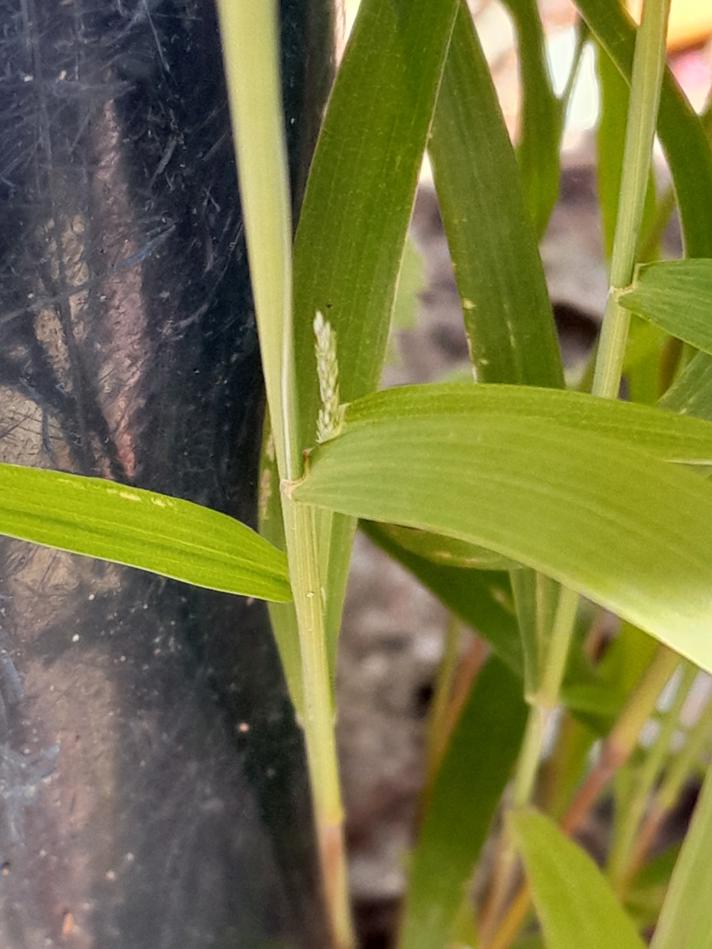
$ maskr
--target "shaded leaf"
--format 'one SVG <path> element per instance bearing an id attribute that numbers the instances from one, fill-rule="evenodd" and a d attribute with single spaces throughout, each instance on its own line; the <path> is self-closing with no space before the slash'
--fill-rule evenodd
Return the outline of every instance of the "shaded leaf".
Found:
<path id="1" fill-rule="evenodd" d="M 674 336 L 709 354 L 712 350 L 712 259 L 698 258 L 693 259 L 654 263 L 637 267 L 634 285 L 617 295 L 621 305 L 637 313 Z"/>
<path id="2" fill-rule="evenodd" d="M 517 154 L 524 192 L 536 235 L 540 237 L 545 229 L 558 196 L 560 171 L 560 150 L 563 127 L 563 104 L 554 92 L 547 60 L 545 38 L 536 0 L 503 0 L 505 7 L 511 12 L 517 36 L 522 97 L 521 112 L 521 126 Z"/>
<path id="3" fill-rule="evenodd" d="M 465 4 L 460 8 L 443 77 L 428 148 L 444 226 L 453 261 L 473 363 L 480 381 L 562 386 L 563 380 L 559 352 L 551 309 L 534 231 L 521 189 L 516 159 L 501 113 L 488 67 Z"/>
<path id="4" fill-rule="evenodd" d="M 601 661 L 594 667 L 577 669 L 575 676 L 567 677 L 562 690 L 562 700 L 579 718 L 600 734 L 606 734 L 612 726 L 655 655 L 658 647 L 654 639 L 630 624 L 623 622 L 617 636 L 607 648 Z"/>
<path id="5" fill-rule="evenodd" d="M 625 899 L 627 911 L 636 921 L 639 928 L 643 929 L 654 925 L 659 916 L 680 849 L 679 843 L 669 847 L 649 862 L 637 875 L 627 891 Z"/>
<path id="6" fill-rule="evenodd" d="M 563 375 L 555 327 L 532 219 L 528 211 L 516 160 L 491 77 L 467 4 L 462 0 L 443 77 L 429 145 L 429 151 L 440 208 L 462 305 L 471 361 L 479 381 L 562 387 Z M 531 571 L 518 571 L 513 582 L 529 687 L 536 688 L 538 633 L 536 615 L 524 611 L 524 604 L 535 600 L 538 580 Z M 525 146 L 524 161 L 532 172 L 536 167 L 531 135 Z M 522 16 L 537 16 L 525 0 L 520 0 Z"/>
<path id="7" fill-rule="evenodd" d="M 386 526 L 364 521 L 361 525 L 365 533 L 381 548 L 405 567 L 453 613 L 483 636 L 509 668 L 521 676 L 522 668 L 522 649 L 512 601 L 511 588 L 506 574 L 493 571 L 481 572 L 436 564 L 401 547 Z"/>
<path id="8" fill-rule="evenodd" d="M 712 360 L 705 354 L 700 353 L 687 365 L 675 382 L 659 401 L 659 406 L 684 415 L 688 415 L 712 421 Z"/>
<path id="9" fill-rule="evenodd" d="M 553 821 L 530 808 L 510 815 L 511 827 L 522 855 L 538 915 L 542 925 L 547 949 L 642 949 L 643 943 L 600 870 L 586 853 L 562 833 Z"/>
<path id="10" fill-rule="evenodd" d="M 497 570 L 508 569 L 518 566 L 495 553 L 484 548 L 448 537 L 398 525 L 379 525 L 380 532 L 388 537 L 395 545 L 433 564 L 475 570 Z"/>
<path id="11" fill-rule="evenodd" d="M 52 471 L 1 464 L 0 469 L 0 534 L 134 567 L 206 588 L 278 601 L 290 599 L 285 555 L 245 525 L 230 517 L 190 502 L 104 480 Z"/>
<path id="12" fill-rule="evenodd" d="M 520 682 L 496 659 L 490 659 L 480 673 L 455 728 L 444 759 L 436 777 L 410 865 L 405 906 L 399 941 L 400 949 L 441 949 L 449 944 L 449 937 L 479 853 L 487 835 L 497 805 L 517 754 L 526 716 Z"/>

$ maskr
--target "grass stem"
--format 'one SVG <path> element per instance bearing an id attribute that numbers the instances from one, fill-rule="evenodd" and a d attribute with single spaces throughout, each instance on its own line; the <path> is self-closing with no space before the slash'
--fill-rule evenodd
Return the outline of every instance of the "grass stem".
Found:
<path id="1" fill-rule="evenodd" d="M 280 57 L 278 3 L 249 0 L 217 0 L 228 93 L 239 172 L 239 184 L 264 377 L 280 481 L 288 484 L 302 475 L 302 445 L 298 444 L 298 416 L 292 294 L 292 227 L 287 154 L 279 68 Z M 319 558 L 314 510 L 283 495 L 282 509 L 290 577 L 299 633 L 304 701 L 303 723 L 325 898 L 335 944 L 342 949 L 353 946 L 343 836 L 343 819 L 334 728 L 334 710 L 324 625 L 325 601 L 319 577 Z"/>
<path id="2" fill-rule="evenodd" d="M 697 675 L 696 667 L 688 663 L 684 663 L 675 694 L 669 708 L 663 713 L 659 731 L 635 776 L 633 789 L 620 820 L 616 822 L 619 826 L 608 858 L 608 873 L 619 897 L 623 899 L 631 879 L 631 851 L 651 794 L 669 752 L 670 743 L 677 728 L 680 714 Z"/>
<path id="3" fill-rule="evenodd" d="M 616 292 L 630 284 L 633 278 L 637 250 L 642 226 L 646 192 L 652 159 L 652 149 L 657 121 L 661 87 L 666 61 L 666 39 L 670 0 L 645 0 L 636 42 L 622 168 L 620 195 L 611 260 L 609 296 L 604 316 L 593 379 L 592 394 L 615 399 L 618 395 L 631 316 L 617 303 Z"/>

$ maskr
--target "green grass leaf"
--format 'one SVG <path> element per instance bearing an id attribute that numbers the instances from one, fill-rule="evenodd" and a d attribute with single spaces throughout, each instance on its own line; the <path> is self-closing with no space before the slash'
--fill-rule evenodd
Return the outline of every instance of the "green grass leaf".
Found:
<path id="1" fill-rule="evenodd" d="M 190 502 L 105 480 L 52 471 L 4 464 L 0 466 L 0 533 L 31 542 L 134 567 L 210 589 L 277 601 L 290 600 L 285 555 L 248 527 L 231 517 Z"/>
<path id="2" fill-rule="evenodd" d="M 500 570 L 513 568 L 517 565 L 493 552 L 478 546 L 441 535 L 397 525 L 379 525 L 380 532 L 388 537 L 396 546 L 436 565 L 473 570 Z"/>
<path id="3" fill-rule="evenodd" d="M 463 3 L 457 17 L 428 147 L 446 235 L 453 261 L 472 358 L 480 381 L 562 386 L 563 378 L 552 314 L 533 227 L 522 192 L 516 158 L 501 113 L 488 67 L 467 9 Z"/>
<path id="4" fill-rule="evenodd" d="M 675 843 L 647 863 L 630 884 L 625 897 L 626 909 L 640 929 L 646 929 L 653 926 L 659 918 L 674 867 L 680 851 L 680 843 Z"/>
<path id="5" fill-rule="evenodd" d="M 563 104 L 554 92 L 547 60 L 544 32 L 536 0 L 502 0 L 512 16 L 517 36 L 522 97 L 521 112 L 521 126 L 517 154 L 524 192 L 536 235 L 540 236 L 544 233 L 559 192 L 561 138 L 563 129 Z"/>
<path id="6" fill-rule="evenodd" d="M 659 401 L 659 406 L 684 415 L 688 415 L 712 421 L 712 360 L 705 354 L 700 353 L 692 359 L 670 388 Z"/>
<path id="7" fill-rule="evenodd" d="M 712 322 L 709 317 L 712 310 L 712 259 L 697 258 L 642 265 L 638 267 L 633 285 L 617 296 L 621 305 L 644 317 L 670 334 L 707 353 L 712 355 Z"/>
<path id="8" fill-rule="evenodd" d="M 457 7 L 457 0 L 363 0 L 332 92 L 314 156 L 298 225 L 294 250 L 294 300 L 301 443 L 305 448 L 314 444 L 319 401 L 312 325 L 316 311 L 321 311 L 336 333 L 341 397 L 347 402 L 373 390 L 378 384 L 417 181 Z"/>
<path id="9" fill-rule="evenodd" d="M 683 418 L 660 408 L 598 398 L 584 393 L 524 386 L 446 383 L 403 386 L 376 393 L 352 403 L 346 410 L 347 428 L 352 431 L 356 428 L 409 417 L 439 419 L 443 427 L 449 425 L 451 419 L 467 419 L 473 427 L 480 418 L 494 415 L 511 416 L 523 419 L 551 421 L 578 431 L 583 430 L 615 439 L 668 461 L 709 466 L 712 462 L 712 424 L 696 418 Z"/>
<path id="10" fill-rule="evenodd" d="M 663 82 L 658 120 L 658 132 L 672 173 L 687 257 L 712 257 L 712 151 L 703 125 L 668 70 Z M 620 5 L 609 0 L 576 0 L 576 6 L 592 32 L 628 83 L 631 76 L 635 30 L 633 24 Z M 690 364 L 670 395 L 661 404 L 704 417 L 712 417 L 712 362 L 707 354 L 698 354 Z M 704 388 L 700 393 L 695 392 L 697 384 Z"/>
<path id="11" fill-rule="evenodd" d="M 368 404 L 380 402 L 378 413 L 384 414 L 383 393 L 352 408 L 341 435 L 312 452 L 306 478 L 292 489 L 295 499 L 367 519 L 395 523 L 440 533 L 486 547 L 537 570 L 621 615 L 707 670 L 712 670 L 712 495 L 706 481 L 687 469 L 667 464 L 622 440 L 540 418 L 502 412 L 459 414 L 414 411 L 366 421 Z M 610 403 L 624 414 L 626 405 Z"/>
<path id="12" fill-rule="evenodd" d="M 507 781 L 519 747 L 526 715 L 526 707 L 521 695 L 521 683 L 496 659 L 490 659 L 478 677 L 453 733 L 445 757 L 437 774 L 410 865 L 405 906 L 398 946 L 402 949 L 442 949 L 449 944 L 449 937 L 475 864 L 493 818 L 495 809 Z"/>
<path id="13" fill-rule="evenodd" d="M 655 949 L 710 949 L 712 945 L 712 861 L 710 857 L 712 853 L 712 769 L 708 769 L 705 781 L 671 879 L 670 885 L 651 946 Z"/>
<path id="14" fill-rule="evenodd" d="M 512 814 L 510 825 L 522 855 L 538 915 L 542 925 L 547 949 L 643 949 L 643 943 L 601 872 L 590 857 L 577 845 L 566 837 L 550 819 L 531 808 Z"/>

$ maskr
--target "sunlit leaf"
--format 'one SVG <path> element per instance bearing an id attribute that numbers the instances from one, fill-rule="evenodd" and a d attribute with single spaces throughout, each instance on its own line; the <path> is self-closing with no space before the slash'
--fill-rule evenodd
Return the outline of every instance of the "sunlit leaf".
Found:
<path id="1" fill-rule="evenodd" d="M 683 418 L 659 408 L 593 397 L 584 393 L 520 386 L 452 383 L 404 386 L 375 393 L 350 405 L 346 415 L 349 430 L 402 416 L 438 418 L 444 427 L 452 419 L 469 420 L 473 426 L 482 418 L 494 415 L 515 416 L 520 419 L 547 420 L 579 431 L 584 430 L 616 439 L 666 460 L 690 464 L 709 465 L 712 461 L 712 425 L 697 418 Z"/>
<path id="2" fill-rule="evenodd" d="M 712 360 L 706 354 L 700 353 L 688 364 L 675 382 L 660 400 L 659 404 L 668 410 L 712 421 Z"/>
<path id="3" fill-rule="evenodd" d="M 391 334 L 388 341 L 384 365 L 401 365 L 399 341 L 399 332 L 412 329 L 416 326 L 419 306 L 419 298 L 425 287 L 425 278 L 424 263 L 422 255 L 411 238 L 405 243 L 394 303 L 391 324 Z"/>
<path id="4" fill-rule="evenodd" d="M 289 600 L 290 593 L 284 554 L 246 526 L 231 517 L 190 502 L 104 480 L 51 471 L 1 464 L 0 469 L 0 534 L 134 567 L 207 588 L 277 601 Z"/>
<path id="5" fill-rule="evenodd" d="M 379 409 L 374 420 L 366 423 L 370 399 L 352 408 L 355 425 L 346 421 L 342 435 L 314 450 L 306 478 L 292 489 L 295 498 L 359 517 L 429 530 L 483 546 L 540 571 L 621 615 L 706 669 L 712 670 L 712 494 L 706 481 L 683 467 L 670 465 L 613 437 L 539 418 L 499 413 L 472 415 L 405 410 L 403 403 L 387 417 L 382 394 L 372 397 Z"/>

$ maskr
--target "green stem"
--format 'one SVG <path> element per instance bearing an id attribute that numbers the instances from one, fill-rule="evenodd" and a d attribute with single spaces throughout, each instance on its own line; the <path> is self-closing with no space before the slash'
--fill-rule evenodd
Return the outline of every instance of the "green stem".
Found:
<path id="1" fill-rule="evenodd" d="M 551 714 L 558 704 L 560 690 L 564 674 L 579 602 L 578 593 L 562 587 L 560 593 L 546 655 L 546 659 L 538 691 L 532 698 L 532 703 L 513 785 L 512 806 L 516 809 L 527 804 L 531 799 L 546 731 Z"/>
<path id="2" fill-rule="evenodd" d="M 692 685 L 697 675 L 697 668 L 684 662 L 681 679 L 673 700 L 662 716 L 659 733 L 648 751 L 635 779 L 633 791 L 617 823 L 620 827 L 609 854 L 608 869 L 611 880 L 619 896 L 623 898 L 630 879 L 629 867 L 631 851 L 652 791 L 668 755 L 670 743 L 677 728 L 679 717 Z"/>
<path id="3" fill-rule="evenodd" d="M 548 724 L 552 713 L 557 706 L 579 602 L 578 594 L 563 587 L 560 592 L 550 636 L 546 644 L 544 668 L 540 676 L 538 690 L 530 697 L 530 709 L 513 782 L 510 807 L 516 809 L 525 806 L 532 798 Z M 493 876 L 489 898 L 483 911 L 481 932 L 483 945 L 487 945 L 501 914 L 514 881 L 517 865 L 517 851 L 510 834 L 504 830 Z"/>
<path id="4" fill-rule="evenodd" d="M 334 724 L 335 717 L 324 623 L 324 603 L 319 571 L 317 531 L 315 509 L 308 505 L 296 503 L 283 493 L 283 507 L 288 558 L 300 639 L 304 704 L 303 725 L 325 893 L 330 912 L 334 938 L 338 947 L 353 946 L 343 830 L 343 808 L 341 798 Z"/>
<path id="5" fill-rule="evenodd" d="M 689 733 L 686 743 L 673 761 L 656 795 L 653 806 L 653 810 L 667 811 L 673 807 L 685 782 L 697 764 L 706 746 L 712 739 L 712 702 L 710 702 Z"/>
<path id="6" fill-rule="evenodd" d="M 671 764 L 654 798 L 637 839 L 629 867 L 629 877 L 633 878 L 644 862 L 668 814 L 677 800 L 685 782 L 696 767 L 706 747 L 712 740 L 712 702 L 710 702 L 690 731 L 683 747 Z"/>
<path id="7" fill-rule="evenodd" d="M 277 4 L 273 2 L 254 3 L 249 0 L 217 0 L 234 142 L 238 161 L 240 192 L 265 383 L 280 478 L 292 480 L 300 476 L 301 455 L 296 436 L 297 410 L 292 313 L 292 227 L 287 155 L 282 104 L 279 62 L 279 32 Z"/>
<path id="8" fill-rule="evenodd" d="M 228 93 L 239 172 L 239 184 L 264 377 L 279 477 L 284 486 L 302 475 L 302 451 L 297 432 L 297 397 L 292 294 L 292 228 L 287 155 L 280 81 L 278 5 L 275 0 L 217 0 Z M 339 949 L 353 946 L 348 898 L 342 812 L 334 729 L 334 710 L 324 627 L 324 601 L 320 580 L 315 511 L 310 507 L 297 504 L 284 493 L 282 508 L 290 576 L 299 633 L 304 701 L 303 724 L 324 889 L 334 940 Z"/>
<path id="9" fill-rule="evenodd" d="M 636 40 L 622 170 L 621 188 L 611 262 L 610 289 L 600 338 L 592 388 L 593 395 L 614 398 L 618 396 L 630 320 L 629 313 L 618 304 L 615 292 L 632 283 L 637 249 L 642 225 L 647 184 L 650 170 L 662 79 L 666 60 L 666 37 L 670 0 L 646 0 Z"/>

